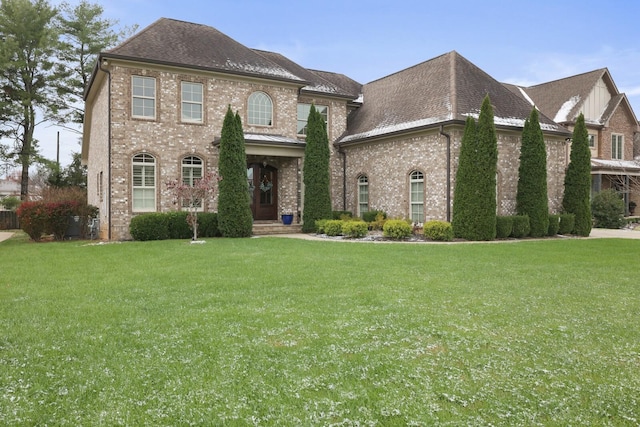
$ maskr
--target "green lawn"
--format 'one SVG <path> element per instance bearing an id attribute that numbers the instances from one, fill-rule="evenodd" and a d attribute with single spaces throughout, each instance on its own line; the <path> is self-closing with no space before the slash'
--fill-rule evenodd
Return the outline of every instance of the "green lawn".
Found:
<path id="1" fill-rule="evenodd" d="M 304 241 L 279 238 L 239 239 L 209 239 L 205 245 L 190 245 L 184 241 L 141 242 L 95 245 L 79 242 L 34 244 L 20 235 L 0 244 L 0 425 L 229 425 L 334 425 L 338 426 L 473 425 L 630 425 L 640 424 L 640 240 L 586 240 L 574 239 L 471 244 L 388 244 Z"/>

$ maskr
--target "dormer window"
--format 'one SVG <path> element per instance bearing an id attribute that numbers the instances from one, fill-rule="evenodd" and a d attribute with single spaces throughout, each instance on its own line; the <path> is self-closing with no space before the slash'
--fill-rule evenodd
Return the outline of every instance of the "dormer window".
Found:
<path id="1" fill-rule="evenodd" d="M 248 119 L 247 121 L 249 125 L 268 126 L 272 126 L 273 122 L 273 104 L 271 99 L 265 92 L 253 92 L 248 99 Z"/>

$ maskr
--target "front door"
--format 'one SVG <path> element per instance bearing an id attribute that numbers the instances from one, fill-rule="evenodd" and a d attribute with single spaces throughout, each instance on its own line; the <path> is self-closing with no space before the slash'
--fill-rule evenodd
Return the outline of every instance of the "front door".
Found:
<path id="1" fill-rule="evenodd" d="M 247 165 L 247 178 L 249 186 L 251 204 L 251 208 L 254 220 L 278 220 L 277 203 L 277 169 L 271 166 L 256 163 Z"/>

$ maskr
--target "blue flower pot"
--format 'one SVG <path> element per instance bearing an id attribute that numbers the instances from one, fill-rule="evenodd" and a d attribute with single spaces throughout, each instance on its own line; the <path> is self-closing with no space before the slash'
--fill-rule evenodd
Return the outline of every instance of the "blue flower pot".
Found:
<path id="1" fill-rule="evenodd" d="M 293 220 L 293 214 L 284 214 L 280 217 L 282 217 L 282 223 L 285 225 L 291 225 Z"/>

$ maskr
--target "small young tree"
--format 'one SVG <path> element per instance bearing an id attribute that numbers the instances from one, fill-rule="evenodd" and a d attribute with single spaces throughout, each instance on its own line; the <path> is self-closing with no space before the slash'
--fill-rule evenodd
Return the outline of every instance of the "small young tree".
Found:
<path id="1" fill-rule="evenodd" d="M 516 204 L 517 215 L 528 215 L 530 223 L 530 236 L 535 237 L 540 237 L 548 235 L 549 219 L 548 206 L 546 152 L 543 134 L 539 122 L 538 110 L 533 108 L 529 117 L 525 122 L 522 137 Z"/>
<path id="2" fill-rule="evenodd" d="M 207 202 L 215 196 L 216 185 L 220 179 L 210 172 L 200 179 L 194 180 L 193 186 L 183 180 L 171 180 L 166 183 L 168 189 L 172 190 L 176 199 L 177 205 L 185 207 L 188 211 L 187 222 L 193 231 L 192 241 L 197 241 L 197 232 L 198 220 L 197 215 L 200 208 L 206 206 Z"/>
<path id="3" fill-rule="evenodd" d="M 575 214 L 575 221 L 573 233 L 580 236 L 589 236 L 592 226 L 592 219 L 590 205 L 591 177 L 591 171 L 590 152 L 588 140 L 588 132 L 585 124 L 584 115 L 581 113 L 578 118 L 573 132 L 570 161 L 565 177 L 564 186 L 563 208 L 565 212 Z"/>
<path id="4" fill-rule="evenodd" d="M 224 237 L 249 237 L 252 233 L 253 219 L 250 204 L 246 171 L 247 170 L 245 148 L 241 120 L 238 114 L 234 116 L 230 105 L 225 116 L 221 133 L 219 161 L 219 174 L 222 178 L 219 183 L 218 194 L 218 214 L 219 230 Z"/>
<path id="5" fill-rule="evenodd" d="M 306 140 L 304 164 L 304 184 L 305 188 L 303 218 L 303 232 L 312 232 L 316 230 L 315 220 L 331 218 L 332 214 L 330 190 L 329 167 L 330 152 L 327 132 L 324 120 L 312 104 L 309 115 Z"/>

